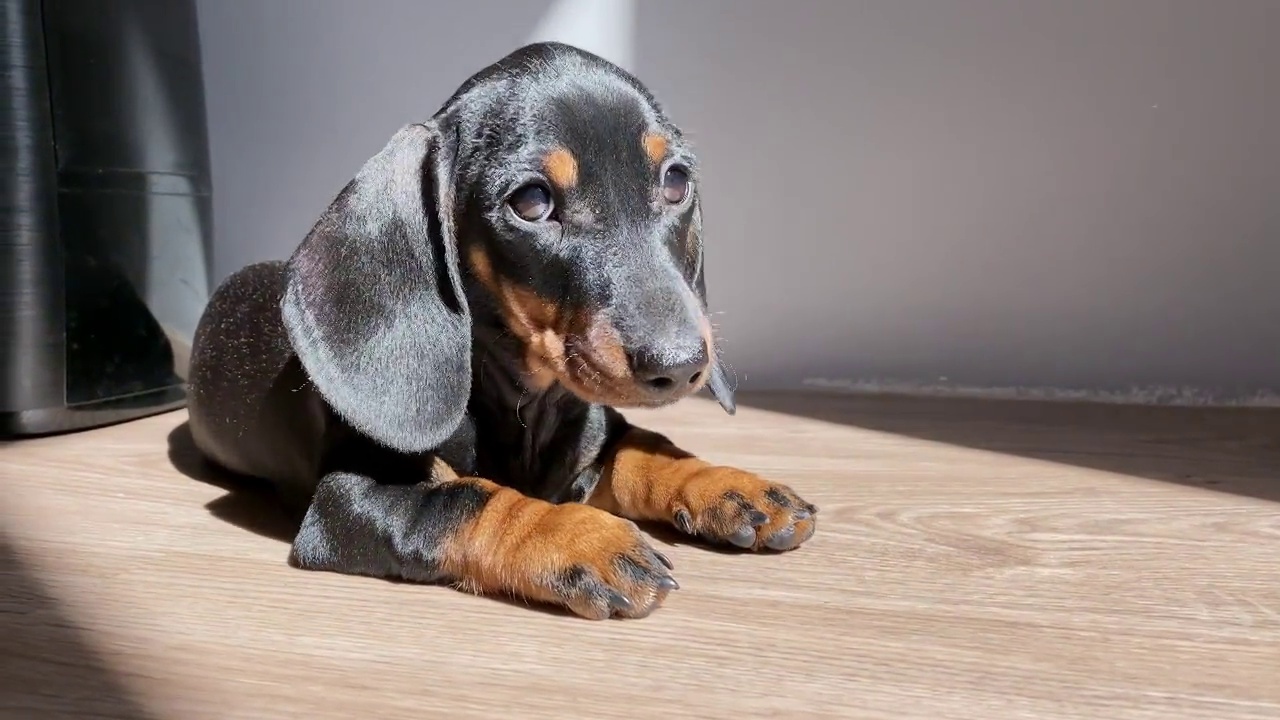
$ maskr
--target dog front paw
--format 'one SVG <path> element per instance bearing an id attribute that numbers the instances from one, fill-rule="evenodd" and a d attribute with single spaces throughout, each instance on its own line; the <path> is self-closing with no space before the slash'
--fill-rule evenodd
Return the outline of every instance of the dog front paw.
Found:
<path id="1" fill-rule="evenodd" d="M 817 507 L 804 500 L 792 489 L 782 484 L 771 482 L 749 472 L 729 467 L 709 467 L 690 478 L 677 495 L 671 508 L 671 519 L 674 526 L 686 534 L 697 536 L 717 544 L 727 544 L 741 549 L 786 551 L 797 547 L 811 538 L 816 530 Z"/>
<path id="2" fill-rule="evenodd" d="M 671 575 L 672 563 L 653 548 L 634 523 L 588 506 L 569 503 L 552 507 L 529 528 L 519 546 L 512 549 L 499 571 L 520 596 L 563 607 L 584 618 L 601 620 L 613 617 L 638 618 L 647 616 L 662 604 L 671 591 L 680 587 Z"/>

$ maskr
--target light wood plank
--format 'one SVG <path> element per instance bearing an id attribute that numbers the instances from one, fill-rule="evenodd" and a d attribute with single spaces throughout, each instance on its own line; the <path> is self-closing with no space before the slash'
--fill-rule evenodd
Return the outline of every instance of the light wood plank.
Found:
<path id="1" fill-rule="evenodd" d="M 289 569 L 281 523 L 261 498 L 185 477 L 169 462 L 168 435 L 186 419 L 181 412 L 87 433 L 0 446 L 0 717 L 258 718 L 582 717 L 983 719 L 1038 718 L 1276 720 L 1280 711 L 1280 413 L 759 394 L 732 420 L 707 400 L 634 416 L 716 461 L 739 464 L 786 481 L 822 508 L 819 534 L 801 550 L 781 556 L 742 556 L 659 542 L 674 560 L 682 589 L 648 620 L 596 623 L 447 590 Z"/>

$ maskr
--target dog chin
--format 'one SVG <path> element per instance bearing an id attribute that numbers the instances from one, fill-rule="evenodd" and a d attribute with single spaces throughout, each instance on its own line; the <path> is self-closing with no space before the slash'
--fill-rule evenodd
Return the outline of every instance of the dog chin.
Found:
<path id="1" fill-rule="evenodd" d="M 701 382 L 684 393 L 654 397 L 635 384 L 629 376 L 622 375 L 618 361 L 610 362 L 589 343 L 575 343 L 571 338 L 560 342 L 564 351 L 555 354 L 539 353 L 530 358 L 531 377 L 542 378 L 536 384 L 547 387 L 553 383 L 559 385 L 584 402 L 620 408 L 653 409 L 669 406 L 699 391 L 706 381 Z"/>
<path id="2" fill-rule="evenodd" d="M 628 392 L 624 388 L 602 385 L 597 378 L 588 379 L 571 372 L 557 373 L 559 384 L 579 399 L 585 402 L 616 407 L 638 407 L 643 400 L 636 393 Z"/>
<path id="3" fill-rule="evenodd" d="M 686 397 L 688 395 L 683 395 L 660 399 L 638 401 L 633 407 L 644 409 L 655 409 L 664 408 L 675 404 Z"/>
<path id="4" fill-rule="evenodd" d="M 661 397 L 650 397 L 641 389 L 630 384 L 624 387 L 592 387 L 581 378 L 561 378 L 558 382 L 580 400 L 597 405 L 606 405 L 620 409 L 653 410 L 673 405 L 698 392 L 698 388 L 692 388 L 689 392 Z"/>
<path id="5" fill-rule="evenodd" d="M 677 395 L 658 398 L 648 397 L 639 388 L 629 384 L 613 383 L 606 385 L 600 385 L 598 380 L 580 377 L 570 371 L 556 374 L 558 383 L 576 397 L 584 402 L 617 408 L 646 409 L 655 409 L 670 406 L 687 396 Z"/>

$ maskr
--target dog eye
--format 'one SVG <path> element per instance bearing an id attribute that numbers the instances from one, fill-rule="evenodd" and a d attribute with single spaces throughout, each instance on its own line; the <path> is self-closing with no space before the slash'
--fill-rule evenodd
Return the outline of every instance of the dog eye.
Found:
<path id="1" fill-rule="evenodd" d="M 529 222 L 537 222 L 547 219 L 553 210 L 553 205 L 551 195 L 548 189 L 540 184 L 529 184 L 518 189 L 509 197 L 508 204 L 519 217 Z"/>
<path id="2" fill-rule="evenodd" d="M 669 204 L 680 204 L 688 195 L 690 181 L 687 172 L 678 166 L 672 166 L 665 171 L 663 179 L 663 197 Z"/>

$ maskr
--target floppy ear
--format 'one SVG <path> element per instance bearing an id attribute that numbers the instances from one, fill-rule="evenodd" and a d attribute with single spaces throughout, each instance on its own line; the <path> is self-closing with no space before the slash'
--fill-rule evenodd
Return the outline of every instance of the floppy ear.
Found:
<path id="1" fill-rule="evenodd" d="M 695 197 L 688 231 L 690 236 L 688 242 L 697 248 L 694 281 L 694 288 L 704 307 L 707 307 L 707 296 L 705 284 L 704 257 L 701 229 L 701 216 L 700 199 Z M 706 387 L 728 415 L 736 414 L 736 406 L 733 389 L 729 382 L 728 377 L 719 348 L 716 347 L 715 358 Z"/>
<path id="2" fill-rule="evenodd" d="M 436 123 L 409 125 L 399 130 L 379 153 L 370 159 L 327 209 L 289 261 L 281 312 L 292 346 L 315 386 L 334 411 L 354 428 L 390 448 L 409 453 L 433 449 L 451 435 L 463 419 L 470 393 L 470 316 L 460 282 L 454 227 L 452 169 L 456 147 L 444 139 Z"/>

